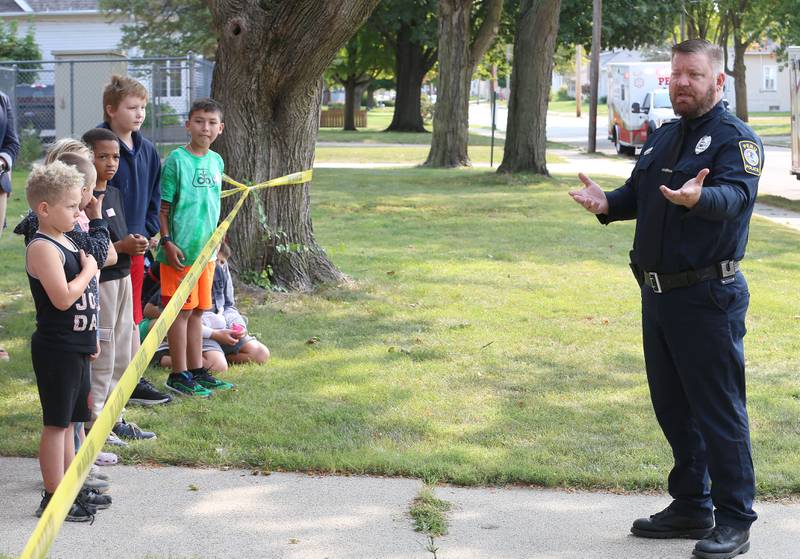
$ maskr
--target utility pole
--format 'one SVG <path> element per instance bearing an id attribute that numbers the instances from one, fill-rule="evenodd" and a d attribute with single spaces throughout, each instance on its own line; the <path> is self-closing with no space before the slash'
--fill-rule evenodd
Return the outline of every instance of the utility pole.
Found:
<path id="1" fill-rule="evenodd" d="M 680 21 L 680 42 L 683 42 L 685 39 L 686 21 L 686 17 L 685 0 L 681 0 Z"/>
<path id="2" fill-rule="evenodd" d="M 591 62 L 590 65 L 590 105 L 589 122 L 588 153 L 596 153 L 597 120 L 598 90 L 599 86 L 599 67 L 601 43 L 602 13 L 602 0 L 593 0 L 593 20 Z"/>
<path id="3" fill-rule="evenodd" d="M 583 56 L 582 51 L 582 45 L 578 44 L 576 47 L 576 111 L 576 117 L 581 118 L 581 106 L 582 98 L 581 100 L 582 88 L 582 60 Z"/>

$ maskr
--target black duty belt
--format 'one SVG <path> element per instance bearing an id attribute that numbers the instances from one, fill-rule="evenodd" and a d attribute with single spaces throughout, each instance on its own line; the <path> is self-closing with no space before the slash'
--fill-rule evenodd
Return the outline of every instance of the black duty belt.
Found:
<path id="1" fill-rule="evenodd" d="M 688 270 L 683 272 L 668 274 L 644 271 L 638 268 L 635 264 L 631 263 L 631 267 L 640 285 L 647 285 L 656 293 L 664 293 L 673 289 L 691 286 L 700 282 L 719 278 L 724 283 L 729 283 L 733 281 L 736 273 L 740 270 L 739 262 L 734 260 L 726 260 L 714 265 L 698 270 Z"/>

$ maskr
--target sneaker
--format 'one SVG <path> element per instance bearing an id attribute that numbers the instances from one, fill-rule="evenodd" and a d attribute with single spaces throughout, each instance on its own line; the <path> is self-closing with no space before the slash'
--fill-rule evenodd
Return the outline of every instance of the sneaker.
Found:
<path id="1" fill-rule="evenodd" d="M 100 468 L 97 464 L 93 464 L 90 468 L 89 476 L 106 481 L 111 482 L 111 476 Z"/>
<path id="2" fill-rule="evenodd" d="M 128 446 L 128 443 L 119 438 L 116 433 L 112 430 L 109 434 L 107 438 L 106 444 L 114 446 L 124 447 Z"/>
<path id="3" fill-rule="evenodd" d="M 93 506 L 95 509 L 100 510 L 106 509 L 110 507 L 112 503 L 112 498 L 108 495 L 104 495 L 95 490 L 83 488 L 79 491 L 78 498 L 80 500 L 86 505 Z"/>
<path id="4" fill-rule="evenodd" d="M 149 406 L 168 403 L 172 401 L 172 397 L 157 390 L 153 384 L 145 378 L 142 377 L 133 391 L 128 403 Z"/>
<path id="5" fill-rule="evenodd" d="M 220 380 L 211 375 L 208 369 L 203 368 L 192 371 L 194 381 L 203 387 L 210 390 L 229 390 L 235 387 L 235 384 Z"/>
<path id="6" fill-rule="evenodd" d="M 110 488 L 110 484 L 107 480 L 103 480 L 92 476 L 91 472 L 84 481 L 83 488 L 85 490 L 93 490 L 102 493 L 106 492 Z"/>
<path id="7" fill-rule="evenodd" d="M 118 437 L 133 440 L 152 440 L 158 438 L 154 432 L 145 431 L 138 427 L 138 425 L 134 423 L 129 423 L 123 419 L 122 421 L 115 424 L 113 431 Z"/>
<path id="8" fill-rule="evenodd" d="M 119 457 L 115 453 L 109 452 L 105 452 L 101 451 L 98 454 L 93 465 L 100 466 L 108 466 L 113 465 L 118 463 Z"/>
<path id="9" fill-rule="evenodd" d="M 166 383 L 167 388 L 179 394 L 187 396 L 195 396 L 207 398 L 213 393 L 195 381 L 192 375 L 187 371 L 182 372 L 170 374 Z"/>
<path id="10" fill-rule="evenodd" d="M 96 508 L 82 501 L 79 496 L 76 499 L 70 508 L 64 520 L 74 522 L 84 522 L 89 521 L 91 525 L 94 521 L 94 516 Z M 41 517 L 52 498 L 52 494 L 42 491 L 42 499 L 38 508 L 35 513 L 36 517 Z"/>

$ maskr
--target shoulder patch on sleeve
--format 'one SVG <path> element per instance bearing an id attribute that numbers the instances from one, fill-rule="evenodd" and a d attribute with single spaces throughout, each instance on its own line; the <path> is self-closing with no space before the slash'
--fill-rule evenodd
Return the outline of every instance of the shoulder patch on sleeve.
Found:
<path id="1" fill-rule="evenodd" d="M 748 140 L 739 141 L 739 147 L 743 162 L 744 171 L 750 174 L 757 176 L 761 176 L 761 159 L 760 148 L 755 142 Z"/>

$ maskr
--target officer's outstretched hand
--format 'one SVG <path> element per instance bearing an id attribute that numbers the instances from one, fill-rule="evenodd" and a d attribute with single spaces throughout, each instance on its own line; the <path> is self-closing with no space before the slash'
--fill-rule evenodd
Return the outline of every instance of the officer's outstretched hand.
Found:
<path id="1" fill-rule="evenodd" d="M 577 203 L 581 205 L 589 212 L 595 214 L 607 214 L 609 208 L 607 199 L 605 193 L 598 185 L 582 172 L 577 175 L 585 187 L 580 190 L 573 190 L 568 193 Z"/>
<path id="2" fill-rule="evenodd" d="M 700 170 L 696 177 L 687 181 L 679 190 L 672 190 L 661 184 L 660 189 L 665 198 L 676 205 L 681 205 L 690 209 L 696 205 L 700 198 L 702 191 L 703 181 L 710 171 L 707 167 Z"/>

